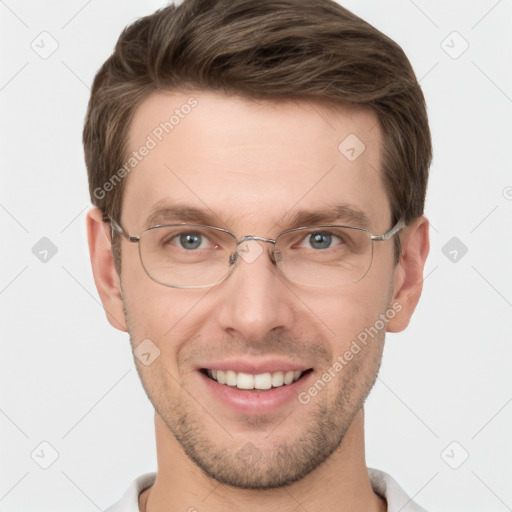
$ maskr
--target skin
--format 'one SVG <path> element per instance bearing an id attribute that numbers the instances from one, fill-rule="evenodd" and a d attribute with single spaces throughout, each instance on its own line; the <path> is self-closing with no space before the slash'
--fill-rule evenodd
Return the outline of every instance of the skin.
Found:
<path id="1" fill-rule="evenodd" d="M 139 496 L 140 509 L 150 512 L 191 509 L 217 511 L 242 505 L 249 511 L 336 510 L 384 511 L 387 504 L 372 491 L 365 463 L 363 404 L 377 376 L 386 332 L 405 330 L 421 294 L 424 264 L 429 250 L 428 221 L 421 216 L 400 233 L 403 255 L 395 267 L 392 241 L 375 243 L 372 266 L 366 276 L 357 283 L 341 288 L 308 288 L 283 279 L 267 255 L 267 247 L 253 263 L 241 262 L 227 279 L 216 287 L 194 290 L 165 287 L 151 280 L 142 267 L 136 245 L 123 240 L 121 278 L 115 271 L 107 225 L 101 221 L 101 213 L 95 207 L 87 213 L 87 227 L 94 280 L 111 325 L 129 333 L 133 348 L 148 337 L 160 349 L 160 356 L 148 367 L 135 359 L 142 383 L 155 409 L 158 470 L 155 484 Z M 369 231 L 379 235 L 392 228 L 390 205 L 380 177 L 382 135 L 374 113 L 353 105 L 329 109 L 311 102 L 259 102 L 203 91 L 154 93 L 139 106 L 130 129 L 128 148 L 133 151 L 140 147 L 155 127 L 193 96 L 199 103 L 137 166 L 127 178 L 120 223 L 130 235 L 139 236 L 146 227 L 143 221 L 153 205 L 162 199 L 207 210 L 216 216 L 218 226 L 230 229 L 237 237 L 250 234 L 273 238 L 288 227 L 288 216 L 300 209 L 317 210 L 342 202 L 365 212 L 370 221 Z M 239 414 L 210 395 L 197 371 L 197 364 L 235 356 L 248 359 L 275 356 L 313 367 L 313 377 L 299 391 L 307 390 L 366 327 L 370 326 L 395 303 L 402 308 L 307 406 L 294 399 L 270 414 Z M 338 145 L 350 134 L 356 134 L 367 148 L 353 163 L 338 151 Z M 257 457 L 239 457 L 249 442 Z"/>

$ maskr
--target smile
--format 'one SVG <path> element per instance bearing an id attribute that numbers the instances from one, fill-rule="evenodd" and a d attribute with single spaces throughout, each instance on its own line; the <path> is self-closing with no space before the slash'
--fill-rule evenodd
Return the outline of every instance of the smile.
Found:
<path id="1" fill-rule="evenodd" d="M 291 384 L 301 378 L 305 374 L 311 370 L 301 371 L 282 371 L 268 372 L 256 374 L 252 374 L 244 372 L 238 372 L 231 370 L 227 370 L 203 369 L 203 372 L 211 379 L 226 386 L 235 387 L 241 390 L 267 390 Z"/>

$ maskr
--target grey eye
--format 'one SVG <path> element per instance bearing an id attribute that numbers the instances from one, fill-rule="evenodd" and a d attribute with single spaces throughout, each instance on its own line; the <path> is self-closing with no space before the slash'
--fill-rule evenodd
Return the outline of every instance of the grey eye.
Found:
<path id="1" fill-rule="evenodd" d="M 179 241 L 181 246 L 187 250 L 191 250 L 196 249 L 201 246 L 202 240 L 202 236 L 197 233 L 184 233 L 179 236 Z"/>
<path id="2" fill-rule="evenodd" d="M 332 242 L 332 236 L 330 233 L 322 232 L 312 233 L 309 237 L 309 242 L 311 246 L 316 249 L 325 249 L 330 247 Z"/>

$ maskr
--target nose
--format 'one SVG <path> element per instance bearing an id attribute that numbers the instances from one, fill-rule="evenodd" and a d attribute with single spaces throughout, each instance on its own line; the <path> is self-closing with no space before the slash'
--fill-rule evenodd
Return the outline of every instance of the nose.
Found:
<path id="1" fill-rule="evenodd" d="M 284 282 L 284 278 L 278 275 L 278 270 L 269 256 L 269 248 L 267 244 L 259 241 L 252 240 L 244 242 L 239 248 L 238 260 L 236 266 L 226 280 L 219 285 L 219 291 L 222 295 L 218 311 L 218 321 L 222 329 L 230 334 L 241 336 L 246 340 L 256 342 L 272 331 L 291 329 L 294 323 L 293 295 Z"/>

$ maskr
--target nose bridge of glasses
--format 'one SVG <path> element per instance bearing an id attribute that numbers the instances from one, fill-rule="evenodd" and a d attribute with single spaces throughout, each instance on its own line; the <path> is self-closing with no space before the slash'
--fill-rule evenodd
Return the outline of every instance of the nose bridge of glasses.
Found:
<path id="1" fill-rule="evenodd" d="M 255 241 L 260 241 L 275 244 L 275 240 L 263 237 L 255 236 L 251 235 L 247 235 L 242 237 L 237 240 L 237 246 L 245 242 L 254 240 Z"/>
<path id="2" fill-rule="evenodd" d="M 262 245 L 256 242 L 264 242 L 272 244 L 272 249 L 270 252 L 271 259 L 274 263 L 274 253 L 275 241 L 276 240 L 258 236 L 248 235 L 242 237 L 237 240 L 236 245 L 235 259 L 240 257 L 247 263 L 252 263 L 263 253 L 263 249 Z M 256 244 L 249 244 L 252 240 Z"/>

